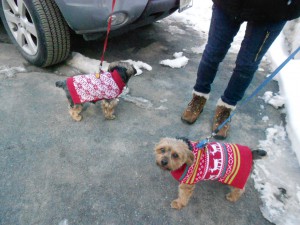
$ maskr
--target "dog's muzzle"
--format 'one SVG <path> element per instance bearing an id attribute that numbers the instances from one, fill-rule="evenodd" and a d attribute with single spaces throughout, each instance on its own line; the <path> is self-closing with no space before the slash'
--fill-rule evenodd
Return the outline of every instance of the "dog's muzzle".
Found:
<path id="1" fill-rule="evenodd" d="M 161 165 L 164 166 L 168 165 L 168 160 L 165 158 L 161 160 Z"/>
<path id="2" fill-rule="evenodd" d="M 165 170 L 170 171 L 170 168 L 168 168 L 168 159 L 167 158 L 163 158 L 161 161 L 157 161 L 156 163 L 161 169 Z"/>

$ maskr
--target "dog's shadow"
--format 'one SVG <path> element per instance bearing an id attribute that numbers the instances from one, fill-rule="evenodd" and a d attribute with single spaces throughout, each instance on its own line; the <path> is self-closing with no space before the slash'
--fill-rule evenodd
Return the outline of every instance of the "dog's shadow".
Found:
<path id="1" fill-rule="evenodd" d="M 85 118 L 85 116 L 92 117 L 98 116 L 100 113 L 98 112 L 101 112 L 101 106 L 100 102 L 96 103 L 93 103 L 87 102 L 83 104 L 83 108 L 81 112 L 81 113 Z"/>

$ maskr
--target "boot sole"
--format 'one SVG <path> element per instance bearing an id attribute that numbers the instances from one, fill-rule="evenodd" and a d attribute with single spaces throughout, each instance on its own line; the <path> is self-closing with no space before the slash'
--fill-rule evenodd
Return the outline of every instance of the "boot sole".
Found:
<path id="1" fill-rule="evenodd" d="M 228 137 L 226 135 L 225 137 L 223 136 L 217 135 L 213 137 L 218 140 L 224 140 Z"/>
<path id="2" fill-rule="evenodd" d="M 196 120 L 192 122 L 186 120 L 181 117 L 182 122 L 183 122 L 190 125 L 195 123 L 196 121 Z"/>
<path id="3" fill-rule="evenodd" d="M 185 123 L 190 125 L 195 123 L 197 119 L 198 119 L 203 111 L 203 109 L 202 109 L 198 116 L 195 120 L 195 121 L 189 122 L 191 121 L 185 120 L 181 115 L 181 120 Z"/>

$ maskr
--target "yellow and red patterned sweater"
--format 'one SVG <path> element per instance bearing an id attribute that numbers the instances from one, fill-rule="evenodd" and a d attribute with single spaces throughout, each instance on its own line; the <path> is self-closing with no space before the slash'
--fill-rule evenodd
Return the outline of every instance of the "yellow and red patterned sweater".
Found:
<path id="1" fill-rule="evenodd" d="M 222 183 L 230 185 L 237 188 L 243 189 L 246 183 L 251 171 L 252 165 L 252 153 L 249 147 L 236 144 L 223 143 L 213 142 L 207 144 L 206 148 L 197 148 L 198 142 L 190 142 L 193 148 L 193 152 L 195 159 L 192 165 L 188 166 L 185 164 L 177 170 L 171 172 L 172 176 L 181 183 L 188 184 L 194 184 L 202 180 L 217 180 Z"/>

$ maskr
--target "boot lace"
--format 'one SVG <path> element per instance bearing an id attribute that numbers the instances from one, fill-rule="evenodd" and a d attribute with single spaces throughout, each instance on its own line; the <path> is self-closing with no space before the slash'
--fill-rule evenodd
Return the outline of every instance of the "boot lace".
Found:
<path id="1" fill-rule="evenodd" d="M 221 111 L 220 112 L 217 117 L 217 123 L 221 124 L 222 123 L 230 116 L 231 111 L 232 110 L 225 107 L 222 107 Z"/>
<path id="2" fill-rule="evenodd" d="M 188 109 L 189 108 L 191 112 L 196 112 L 200 111 L 204 104 L 205 104 L 206 100 L 204 97 L 199 96 L 195 96 L 188 105 Z"/>

